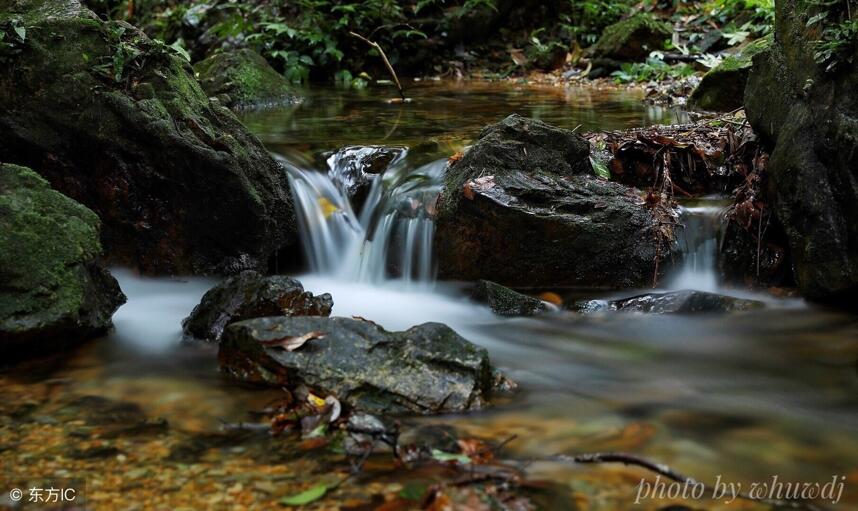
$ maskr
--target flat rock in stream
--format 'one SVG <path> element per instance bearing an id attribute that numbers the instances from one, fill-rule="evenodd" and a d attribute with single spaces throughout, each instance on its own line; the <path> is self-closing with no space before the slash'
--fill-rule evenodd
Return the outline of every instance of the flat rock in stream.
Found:
<path id="1" fill-rule="evenodd" d="M 297 247 L 298 239 L 287 176 L 258 139 L 250 133 L 226 107 L 210 101 L 194 77 L 189 64 L 172 49 L 124 22 L 102 20 L 76 0 L 0 0 L 0 33 L 3 44 L 0 80 L 0 161 L 26 165 L 47 179 L 54 188 L 93 210 L 103 222 L 102 241 L 111 263 L 136 266 L 146 273 L 233 273 L 246 269 L 265 269 L 272 254 Z"/>
<path id="2" fill-rule="evenodd" d="M 394 146 L 346 146 L 328 155 L 326 161 L 331 179 L 342 186 L 347 195 L 352 206 L 356 212 L 360 212 L 369 195 L 375 180 L 380 178 L 391 165 L 402 160 L 407 152 L 406 148 Z"/>
<path id="3" fill-rule="evenodd" d="M 531 316 L 550 311 L 552 307 L 540 299 L 523 294 L 490 281 L 480 280 L 472 287 L 471 296 L 475 301 L 486 304 L 496 314 L 500 316 Z"/>
<path id="4" fill-rule="evenodd" d="M 342 402 L 359 411 L 382 414 L 423 414 L 457 412 L 481 408 L 486 402 L 495 380 L 486 350 L 471 343 L 443 324 L 427 323 L 402 332 L 389 332 L 374 323 L 357 319 L 310 317 L 257 318 L 228 326 L 221 342 L 219 356 L 221 368 L 232 377 L 246 382 L 294 388 L 302 383 L 322 395 L 334 395 Z M 294 351 L 265 345 L 274 341 L 302 336 L 312 332 L 324 336 L 311 339 Z"/>
<path id="5" fill-rule="evenodd" d="M 183 322 L 184 333 L 193 338 L 219 341 L 226 326 L 231 323 L 249 319 L 270 316 L 329 316 L 333 306 L 332 296 L 326 293 L 316 296 L 305 290 L 298 280 L 285 276 L 265 276 L 253 271 L 247 271 L 229 278 L 207 292 L 203 297 L 201 302 Z"/>
<path id="6" fill-rule="evenodd" d="M 678 291 L 661 293 L 651 293 L 613 301 L 607 301 L 593 300 L 579 304 L 578 309 L 582 312 L 617 311 L 650 313 L 657 314 L 727 313 L 760 309 L 764 307 L 763 303 L 759 301 L 739 298 L 713 293 L 691 290 Z"/>
<path id="7" fill-rule="evenodd" d="M 575 285 L 621 288 L 651 284 L 656 271 L 662 272 L 673 250 L 671 225 L 659 219 L 644 202 L 640 190 L 593 176 L 588 142 L 573 132 L 513 114 L 501 122 L 485 128 L 474 146 L 448 169 L 441 197 L 438 202 L 434 250 L 441 278 L 471 281 L 486 279 L 511 287 Z"/>

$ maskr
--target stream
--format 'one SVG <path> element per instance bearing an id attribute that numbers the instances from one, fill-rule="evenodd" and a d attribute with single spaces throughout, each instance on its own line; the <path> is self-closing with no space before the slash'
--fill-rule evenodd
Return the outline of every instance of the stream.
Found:
<path id="1" fill-rule="evenodd" d="M 432 223 L 424 211 L 438 192 L 445 159 L 474 140 L 483 126 L 516 112 L 564 127 L 579 130 L 616 129 L 682 121 L 682 113 L 644 105 L 636 93 L 484 84 L 419 83 L 409 90 L 413 104 L 386 104 L 394 89 L 352 91 L 329 88 L 309 89 L 301 106 L 245 114 L 242 119 L 286 165 L 296 202 L 309 272 L 296 276 L 309 291 L 333 295 L 335 316 L 362 316 L 394 331 L 429 321 L 442 322 L 489 351 L 493 362 L 519 384 L 521 390 L 506 402 L 469 415 L 408 419 L 409 424 L 450 424 L 467 435 L 498 441 L 516 434 L 506 451 L 522 459 L 565 453 L 621 451 L 647 456 L 701 481 L 727 480 L 745 484 L 772 479 L 826 483 L 843 475 L 846 487 L 839 509 L 858 508 L 858 317 L 810 306 L 803 301 L 726 288 L 718 282 L 715 269 L 719 215 L 726 203 L 718 197 L 684 204 L 685 262 L 665 283 L 666 289 L 696 289 L 764 300 L 763 310 L 725 315 L 556 314 L 533 318 L 502 319 L 467 298 L 459 283 L 435 281 L 431 257 Z M 46 375 L 34 373 L 20 380 L 25 392 L 46 386 L 46 380 L 66 382 L 62 392 L 95 395 L 137 403 L 149 415 L 167 418 L 172 428 L 198 433 L 216 431 L 221 423 L 247 420 L 247 410 L 262 406 L 275 393 L 236 386 L 218 375 L 215 347 L 181 344 L 181 321 L 216 281 L 208 279 L 141 278 L 128 269 L 113 270 L 129 300 L 114 316 L 115 332 L 74 352 L 62 367 Z M 643 471 L 623 466 L 571 466 L 537 461 L 526 469 L 530 478 L 547 481 L 574 492 L 579 509 L 628 509 Z M 347 201 L 332 152 L 343 146 L 400 146 L 410 149 L 391 163 L 384 182 L 376 179 L 361 211 Z M 636 290 L 586 296 L 590 298 L 628 297 Z M 401 214 L 403 200 L 412 205 L 413 215 Z M 707 509 L 738 509 L 715 501 Z M 386 482 L 406 484 L 395 475 L 384 474 Z M 575 291 L 551 290 L 569 296 Z M 404 179 L 419 173 L 421 180 Z"/>

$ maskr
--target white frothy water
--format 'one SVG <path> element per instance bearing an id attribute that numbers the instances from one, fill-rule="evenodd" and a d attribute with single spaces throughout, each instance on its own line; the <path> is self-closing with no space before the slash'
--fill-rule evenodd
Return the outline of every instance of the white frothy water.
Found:
<path id="1" fill-rule="evenodd" d="M 441 160 L 413 169 L 407 166 L 404 152 L 393 160 L 383 174 L 374 179 L 360 215 L 356 213 L 349 199 L 348 190 L 354 183 L 354 177 L 346 168 L 348 158 L 361 157 L 361 149 L 368 155 L 377 148 L 351 148 L 328 159 L 329 172 L 299 166 L 281 157 L 281 163 L 286 167 L 296 204 L 300 233 L 307 258 L 314 273 L 338 278 L 343 281 L 380 283 L 392 279 L 400 280 L 408 287 L 429 286 L 435 278 L 431 255 L 434 230 L 433 216 L 446 162 Z"/>
<path id="2" fill-rule="evenodd" d="M 720 290 L 716 266 L 717 262 L 717 235 L 723 206 L 717 204 L 688 207 L 682 207 L 680 220 L 686 227 L 679 233 L 683 259 L 682 264 L 677 274 L 669 282 L 669 289 L 691 289 L 700 291 L 715 292 Z"/>

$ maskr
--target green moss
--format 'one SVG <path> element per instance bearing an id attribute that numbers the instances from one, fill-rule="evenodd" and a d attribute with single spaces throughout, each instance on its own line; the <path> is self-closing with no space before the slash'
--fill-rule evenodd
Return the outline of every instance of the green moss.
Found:
<path id="1" fill-rule="evenodd" d="M 50 188 L 47 182 L 29 169 L 12 165 L 0 165 L 0 279 L 4 293 L 0 291 L 0 330 L 15 330 L 17 324 L 25 328 L 32 321 L 47 324 L 69 314 L 77 314 L 86 298 L 84 282 L 80 279 L 79 266 L 94 261 L 101 251 L 99 240 L 99 220 L 93 212 Z"/>
<path id="2" fill-rule="evenodd" d="M 281 104 L 293 102 L 295 98 L 286 79 L 272 68 L 261 56 L 249 49 L 243 49 L 216 54 L 198 63 L 194 68 L 205 91 L 209 96 L 229 96 L 229 106 L 241 108 Z"/>
<path id="3" fill-rule="evenodd" d="M 730 111 L 742 106 L 748 75 L 753 63 L 753 57 L 769 49 L 772 43 L 772 36 L 770 35 L 754 41 L 747 45 L 736 54 L 728 56 L 716 67 L 711 70 L 705 75 L 689 99 L 689 103 L 693 108 L 711 111 Z"/>
<path id="4" fill-rule="evenodd" d="M 668 24 L 659 20 L 647 13 L 639 13 L 627 19 L 606 27 L 600 39 L 594 49 L 594 53 L 601 57 L 621 59 L 635 59 L 645 57 L 651 51 L 663 49 L 665 40 L 671 36 L 671 29 Z"/>

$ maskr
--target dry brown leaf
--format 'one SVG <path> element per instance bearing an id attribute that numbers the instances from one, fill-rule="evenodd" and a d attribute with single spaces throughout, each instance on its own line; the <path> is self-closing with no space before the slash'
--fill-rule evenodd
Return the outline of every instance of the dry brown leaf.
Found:
<path id="1" fill-rule="evenodd" d="M 261 342 L 262 345 L 272 348 L 280 348 L 292 352 L 302 347 L 309 340 L 322 338 L 325 336 L 325 332 L 316 331 L 312 331 L 300 336 L 290 336 Z"/>

